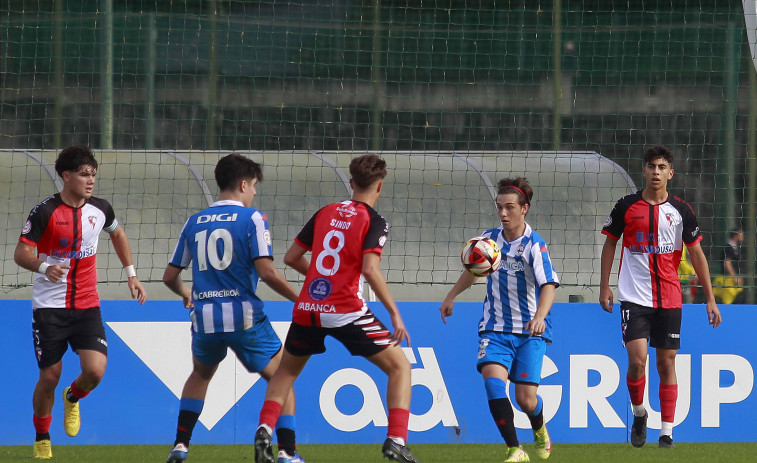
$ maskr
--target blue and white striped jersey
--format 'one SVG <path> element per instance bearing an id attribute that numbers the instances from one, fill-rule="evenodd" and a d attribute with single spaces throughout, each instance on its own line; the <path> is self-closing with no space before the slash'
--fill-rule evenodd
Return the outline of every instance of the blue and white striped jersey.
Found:
<path id="1" fill-rule="evenodd" d="M 487 289 L 483 309 L 483 316 L 479 324 L 479 332 L 488 331 L 517 334 L 529 334 L 524 325 L 535 316 L 542 285 L 549 283 L 559 285 L 558 277 L 549 256 L 546 241 L 526 223 L 524 235 L 511 242 L 506 242 L 502 227 L 488 230 L 481 235 L 493 239 L 501 249 L 502 261 L 498 270 L 487 277 Z M 545 319 L 546 327 L 542 337 L 551 342 L 552 337 L 551 312 Z"/>
<path id="2" fill-rule="evenodd" d="M 271 236 L 266 216 L 260 210 L 245 207 L 240 201 L 217 201 L 206 209 L 191 216 L 184 225 L 177 245 L 169 264 L 181 268 L 187 268 L 191 261 L 193 277 L 192 296 L 195 306 L 190 315 L 194 332 L 205 333 L 231 332 L 246 330 L 265 318 L 263 303 L 255 293 L 259 278 L 254 265 L 254 260 L 263 257 L 272 257 Z"/>

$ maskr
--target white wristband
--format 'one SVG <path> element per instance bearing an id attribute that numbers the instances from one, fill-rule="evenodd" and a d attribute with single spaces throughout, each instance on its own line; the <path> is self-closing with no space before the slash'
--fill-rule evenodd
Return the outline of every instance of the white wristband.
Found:
<path id="1" fill-rule="evenodd" d="M 50 264 L 46 263 L 47 262 L 42 262 L 39 267 L 38 266 L 37 272 L 42 274 L 46 274 L 46 271 L 49 266 L 50 268 Z"/>
<path id="2" fill-rule="evenodd" d="M 127 278 L 136 277 L 136 272 L 133 265 L 129 265 L 129 266 L 124 267 L 125 275 L 126 273 Z"/>

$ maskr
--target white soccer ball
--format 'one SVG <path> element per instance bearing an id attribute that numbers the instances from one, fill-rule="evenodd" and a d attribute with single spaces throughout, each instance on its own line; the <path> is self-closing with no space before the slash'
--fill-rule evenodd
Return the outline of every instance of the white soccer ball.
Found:
<path id="1" fill-rule="evenodd" d="M 461 254 L 461 258 L 463 265 L 469 272 L 478 277 L 486 276 L 492 273 L 498 269 L 501 263 L 501 252 L 494 240 L 480 236 L 468 240 L 463 249 Z"/>

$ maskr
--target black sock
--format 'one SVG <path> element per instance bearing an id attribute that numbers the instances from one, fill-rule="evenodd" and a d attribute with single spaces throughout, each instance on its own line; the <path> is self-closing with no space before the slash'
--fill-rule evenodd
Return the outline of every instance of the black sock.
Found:
<path id="1" fill-rule="evenodd" d="M 511 403 L 508 398 L 497 399 L 489 400 L 489 406 L 491 414 L 498 428 L 508 447 L 519 446 L 519 442 L 516 434 L 516 430 L 514 424 L 514 414 Z"/>
<path id="2" fill-rule="evenodd" d="M 49 432 L 43 433 L 39 433 L 37 432 L 36 434 L 35 441 L 48 440 L 50 440 L 50 436 Z"/>
<path id="3" fill-rule="evenodd" d="M 188 448 L 192 433 L 200 414 L 198 413 L 186 410 L 180 410 L 178 420 L 176 438 L 174 446 L 179 443 L 184 443 Z"/>
<path id="4" fill-rule="evenodd" d="M 527 415 L 530 421 L 532 429 L 535 431 L 539 430 L 543 425 L 544 423 L 543 416 L 543 412 L 541 412 L 536 416 L 532 416 L 528 413 Z"/>
<path id="5" fill-rule="evenodd" d="M 74 403 L 78 402 L 79 399 L 74 396 L 73 395 L 72 390 L 70 387 L 68 391 L 67 390 L 66 398 L 69 402 Z"/>
<path id="6" fill-rule="evenodd" d="M 295 432 L 293 429 L 285 428 L 279 428 L 275 430 L 277 438 L 278 446 L 279 450 L 283 450 L 287 452 L 288 455 L 293 456 L 296 451 L 295 436 Z"/>

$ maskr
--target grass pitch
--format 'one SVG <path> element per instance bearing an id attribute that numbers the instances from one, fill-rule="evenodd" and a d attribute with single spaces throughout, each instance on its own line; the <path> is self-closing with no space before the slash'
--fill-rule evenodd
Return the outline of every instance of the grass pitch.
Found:
<path id="1" fill-rule="evenodd" d="M 741 443 L 677 443 L 678 449 L 659 449 L 655 442 L 649 442 L 645 447 L 637 449 L 628 444 L 555 444 L 549 463 L 584 463 L 589 462 L 612 463 L 643 463 L 666 462 L 697 463 L 740 463 L 757 462 L 757 442 Z M 53 463 L 115 462 L 134 463 L 166 461 L 171 445 L 87 446 L 53 445 Z M 502 462 L 505 457 L 505 445 L 487 444 L 410 444 L 413 453 L 424 463 L 463 463 Z M 308 463 L 335 463 L 339 462 L 360 463 L 388 463 L 380 454 L 381 443 L 371 445 L 302 445 L 297 448 Z M 192 445 L 187 463 L 253 462 L 253 445 Z M 0 446 L 0 462 L 34 462 L 32 445 L 24 446 Z M 525 444 L 524 448 L 530 454 L 532 462 L 540 461 L 533 452 L 533 444 Z"/>

